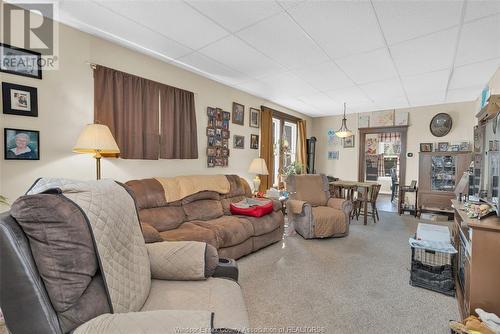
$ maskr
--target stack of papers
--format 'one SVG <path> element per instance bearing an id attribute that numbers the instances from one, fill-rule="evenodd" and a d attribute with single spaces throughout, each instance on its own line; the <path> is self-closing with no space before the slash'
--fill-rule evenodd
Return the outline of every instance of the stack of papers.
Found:
<path id="1" fill-rule="evenodd" d="M 440 252 L 453 254 L 458 252 L 451 243 L 451 239 L 449 230 L 447 226 L 435 225 L 429 224 L 419 223 L 417 229 L 416 238 L 409 238 L 409 242 L 412 247 L 430 250 Z"/>

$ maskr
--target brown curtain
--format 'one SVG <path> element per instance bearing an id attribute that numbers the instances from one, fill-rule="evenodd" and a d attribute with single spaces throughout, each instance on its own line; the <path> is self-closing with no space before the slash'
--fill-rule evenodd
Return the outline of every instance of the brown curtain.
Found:
<path id="1" fill-rule="evenodd" d="M 269 175 L 260 175 L 261 182 L 260 186 L 259 191 L 265 191 L 270 188 L 273 184 L 273 161 L 274 163 L 273 154 L 273 149 L 272 126 L 272 111 L 266 108 L 262 108 L 261 113 L 261 132 L 260 153 L 260 157 L 264 159 L 268 168 Z"/>
<path id="2" fill-rule="evenodd" d="M 307 173 L 307 160 L 306 127 L 306 121 L 304 120 L 299 120 L 298 122 L 297 120 L 298 135 L 297 150 L 296 155 L 297 153 L 297 160 L 303 167 L 302 173 Z"/>
<path id="3" fill-rule="evenodd" d="M 196 116 L 194 98 L 194 93 L 166 85 L 160 85 L 161 123 L 161 135 L 160 158 L 169 159 L 198 159 L 197 135 Z"/>
<path id="4" fill-rule="evenodd" d="M 158 138 L 159 118 L 158 87 L 156 83 L 136 76 L 101 66 L 97 66 L 94 70 L 94 122 L 107 125 L 110 129 L 120 149 L 120 157 L 127 159 L 158 159 L 159 137 Z"/>

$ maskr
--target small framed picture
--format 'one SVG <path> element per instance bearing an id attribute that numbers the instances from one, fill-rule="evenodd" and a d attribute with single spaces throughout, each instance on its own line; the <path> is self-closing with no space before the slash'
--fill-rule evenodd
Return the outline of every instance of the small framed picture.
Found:
<path id="1" fill-rule="evenodd" d="M 238 149 L 244 149 L 244 144 L 245 138 L 244 136 L 234 135 L 233 138 L 233 148 Z"/>
<path id="2" fill-rule="evenodd" d="M 223 120 L 227 120 L 229 121 L 231 117 L 231 113 L 226 111 L 223 111 Z"/>
<path id="3" fill-rule="evenodd" d="M 215 166 L 219 167 L 223 167 L 223 158 L 221 157 L 216 157 L 215 160 Z"/>
<path id="4" fill-rule="evenodd" d="M 33 87 L 25 86 L 3 82 L 2 85 L 2 90 L 3 112 L 5 114 L 10 114 L 14 115 L 36 117 L 38 116 L 37 95 L 37 89 Z"/>
<path id="5" fill-rule="evenodd" d="M 4 160 L 40 160 L 40 138 L 39 131 L 32 130 L 5 128 L 4 131 Z"/>
<path id="6" fill-rule="evenodd" d="M 240 125 L 244 125 L 244 105 L 234 102 L 233 101 L 232 119 L 232 123 Z"/>
<path id="7" fill-rule="evenodd" d="M 228 157 L 223 157 L 222 160 L 222 167 L 228 167 Z"/>
<path id="8" fill-rule="evenodd" d="M 207 136 L 215 136 L 216 130 L 215 128 L 207 127 Z"/>
<path id="9" fill-rule="evenodd" d="M 214 146 L 218 147 L 222 146 L 222 140 L 221 138 L 213 137 L 215 138 L 214 141 Z"/>
<path id="10" fill-rule="evenodd" d="M 260 110 L 254 108 L 250 108 L 249 122 L 249 126 L 251 127 L 258 128 L 260 127 Z"/>
<path id="11" fill-rule="evenodd" d="M 215 113 L 216 109 L 212 107 L 207 107 L 207 115 L 210 117 L 214 117 L 215 115 Z"/>
<path id="12" fill-rule="evenodd" d="M 447 142 L 438 142 L 438 148 L 437 148 L 439 152 L 444 152 L 448 151 L 449 145 L 449 143 Z"/>
<path id="13" fill-rule="evenodd" d="M 222 121 L 222 117 L 223 113 L 222 109 L 218 108 L 216 108 L 215 112 L 215 116 L 217 121 Z"/>
<path id="14" fill-rule="evenodd" d="M 216 128 L 215 131 L 215 137 L 218 138 L 222 138 L 222 131 L 224 131 L 220 128 Z"/>
<path id="15" fill-rule="evenodd" d="M 41 53 L 35 52 L 33 51 L 15 47 L 5 44 L 0 43 L 0 72 L 3 72 L 11 74 L 39 79 L 42 79 L 41 58 Z"/>
<path id="16" fill-rule="evenodd" d="M 259 147 L 259 135 L 251 134 L 250 143 L 250 148 L 253 149 L 258 149 Z"/>
<path id="17" fill-rule="evenodd" d="M 223 139 L 222 142 L 222 147 L 225 148 L 229 148 L 229 142 L 228 144 L 229 140 L 227 139 Z"/>
<path id="18" fill-rule="evenodd" d="M 215 137 L 210 136 L 206 137 L 208 138 L 207 141 L 209 147 L 211 147 L 215 146 Z"/>
<path id="19" fill-rule="evenodd" d="M 229 155 L 229 149 L 227 148 L 222 148 L 222 156 L 224 157 L 228 157 Z"/>
<path id="20" fill-rule="evenodd" d="M 215 117 L 209 117 L 208 120 L 208 127 L 211 128 L 215 128 L 216 124 L 216 120 Z"/>
<path id="21" fill-rule="evenodd" d="M 215 156 L 216 154 L 216 148 L 214 147 L 208 147 L 207 150 L 207 156 Z"/>
<path id="22" fill-rule="evenodd" d="M 230 131 L 226 130 L 222 130 L 222 138 L 225 139 L 229 139 L 230 135 Z"/>
<path id="23" fill-rule="evenodd" d="M 420 143 L 420 152 L 432 152 L 433 150 L 433 143 Z"/>
<path id="24" fill-rule="evenodd" d="M 354 141 L 354 135 L 347 137 L 343 139 L 343 147 L 346 148 L 353 148 L 355 144 Z"/>
<path id="25" fill-rule="evenodd" d="M 229 120 L 225 119 L 222 122 L 222 129 L 227 130 L 229 130 Z"/>
<path id="26" fill-rule="evenodd" d="M 460 151 L 460 145 L 456 144 L 452 145 L 451 146 L 451 150 L 452 152 L 456 152 Z"/>
<path id="27" fill-rule="evenodd" d="M 210 168 L 211 168 L 215 167 L 215 157 L 213 156 L 209 156 L 207 159 L 207 167 Z"/>
<path id="28" fill-rule="evenodd" d="M 222 157 L 222 148 L 220 147 L 216 147 L 215 150 L 215 157 Z"/>

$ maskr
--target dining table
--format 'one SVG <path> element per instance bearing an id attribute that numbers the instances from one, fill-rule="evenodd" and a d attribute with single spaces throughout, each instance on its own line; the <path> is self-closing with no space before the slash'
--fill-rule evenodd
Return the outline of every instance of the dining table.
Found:
<path id="1" fill-rule="evenodd" d="M 354 193 L 358 191 L 359 188 L 364 188 L 364 193 L 365 195 L 362 201 L 364 208 L 364 225 L 367 225 L 368 212 L 367 208 L 371 187 L 378 184 L 377 182 L 369 181 L 356 181 L 340 180 L 329 182 L 329 187 L 330 193 L 333 197 L 344 198 L 353 202 L 354 202 Z"/>

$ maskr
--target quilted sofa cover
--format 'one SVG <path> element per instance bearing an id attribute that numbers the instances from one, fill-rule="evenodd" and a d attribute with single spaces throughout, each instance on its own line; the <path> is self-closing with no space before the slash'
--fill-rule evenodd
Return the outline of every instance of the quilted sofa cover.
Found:
<path id="1" fill-rule="evenodd" d="M 230 204 L 240 201 L 247 197 L 251 197 L 251 189 L 245 180 L 236 175 L 225 175 L 230 185 L 228 193 L 220 193 L 212 191 L 202 191 L 184 198 L 178 201 L 168 202 L 165 193 L 169 191 L 155 178 L 126 181 L 135 197 L 144 236 L 147 243 L 162 241 L 174 241 L 185 240 L 206 242 L 218 249 L 219 256 L 236 259 L 265 247 L 282 239 L 284 228 L 284 218 L 279 201 L 273 201 L 273 211 L 269 214 L 258 218 L 230 214 Z"/>
<path id="2" fill-rule="evenodd" d="M 225 328 L 241 330 L 248 327 L 248 321 L 246 309 L 241 291 L 237 283 L 228 279 L 206 278 L 203 274 L 205 264 L 203 260 L 206 256 L 206 244 L 197 242 L 168 242 L 146 245 L 143 238 L 134 201 L 126 187 L 111 180 L 91 181 L 79 181 L 51 178 L 43 178 L 38 180 L 28 192 L 28 196 L 57 191 L 72 202 L 77 209 L 84 213 L 91 232 L 111 311 L 95 317 L 77 327 L 73 333 L 120 333 L 124 332 L 143 333 L 178 333 L 179 327 L 211 332 L 218 332 L 213 328 Z M 198 281 L 169 281 L 165 279 L 193 279 Z M 186 267 L 181 262 L 190 262 Z"/>

